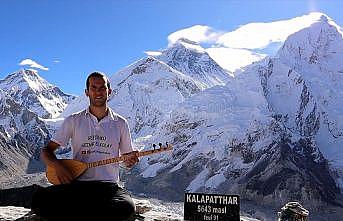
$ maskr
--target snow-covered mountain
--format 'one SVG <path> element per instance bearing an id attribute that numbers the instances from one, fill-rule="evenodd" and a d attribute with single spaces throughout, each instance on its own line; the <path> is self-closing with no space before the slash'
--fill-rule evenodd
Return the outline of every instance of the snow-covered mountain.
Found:
<path id="1" fill-rule="evenodd" d="M 272 56 L 252 65 L 224 86 L 218 86 L 207 89 L 187 99 L 171 113 L 170 119 L 161 124 L 151 138 L 145 141 L 145 145 L 163 140 L 173 143 L 175 148 L 172 154 L 148 157 L 142 160 L 139 167 L 127 179 L 127 184 L 133 190 L 145 192 L 169 199 L 177 199 L 185 191 L 195 191 L 239 193 L 243 199 L 253 200 L 271 205 L 280 205 L 290 200 L 298 200 L 311 207 L 320 207 L 321 202 L 343 206 L 338 197 L 343 189 L 342 142 L 341 124 L 342 120 L 342 94 L 343 40 L 341 28 L 323 14 L 316 22 L 288 37 L 276 56 Z M 140 185 L 147 182 L 150 185 Z"/>
<path id="2" fill-rule="evenodd" d="M 44 146 L 49 138 L 49 134 L 44 123 L 39 118 L 35 113 L 29 110 L 24 106 L 14 101 L 12 97 L 8 95 L 5 91 L 0 90 L 0 166 L 1 182 L 2 180 L 12 176 L 21 174 L 42 171 L 43 166 L 39 159 L 40 148 Z"/>
<path id="3" fill-rule="evenodd" d="M 59 88 L 47 82 L 46 80 L 39 76 L 37 71 L 29 69 L 31 70 L 21 70 L 8 75 L 4 80 L 0 80 L 0 88 L 8 93 L 17 102 L 21 104 L 37 114 L 43 118 L 49 118 L 58 116 L 62 112 L 69 102 L 73 100 L 75 96 L 66 94 L 62 92 Z"/>
<path id="4" fill-rule="evenodd" d="M 74 97 L 63 93 L 58 87 L 52 85 L 38 75 L 38 72 L 33 70 L 22 70 L 9 75 L 4 79 L 0 81 L 0 141 L 1 155 L 0 164 L 2 165 L 0 171 L 1 177 L 0 181 L 11 179 L 16 176 L 22 176 L 23 174 L 43 171 L 44 166 L 40 160 L 40 149 L 45 146 L 53 129 L 42 119 L 57 116 Z"/>
<path id="5" fill-rule="evenodd" d="M 223 69 L 199 46 L 185 39 L 181 39 L 169 48 L 154 56 L 149 56 L 134 63 L 112 75 L 110 79 L 113 91 L 109 104 L 112 108 L 120 114 L 126 116 L 134 133 L 134 137 L 145 136 L 151 135 L 158 124 L 169 117 L 170 113 L 189 97 L 205 89 L 218 85 L 223 85 L 233 79 L 227 72 Z M 82 110 L 88 106 L 88 99 L 84 96 L 77 99 L 69 105 L 67 107 L 60 116 L 65 117 L 74 112 Z"/>
<path id="6" fill-rule="evenodd" d="M 330 18 L 323 16 L 321 20 L 310 27 L 299 32 L 290 37 L 278 54 L 279 59 L 289 67 L 290 77 L 294 76 L 300 73 L 299 79 L 301 87 L 303 87 L 301 96 L 304 97 L 304 101 L 303 106 L 299 107 L 298 112 L 312 112 L 312 115 L 307 118 L 300 116 L 297 118 L 304 121 L 310 121 L 309 117 L 317 119 L 317 127 L 313 134 L 315 136 L 318 143 L 322 148 L 321 150 L 332 164 L 343 167 L 343 154 L 342 150 L 343 140 L 343 102 L 341 98 L 343 95 L 343 89 L 342 85 L 343 79 L 343 48 L 342 29 L 335 24 Z M 286 112 L 285 107 L 280 107 L 282 112 Z M 297 112 L 288 110 L 294 116 Z M 294 125 L 289 125 L 289 127 L 294 127 Z"/>
<path id="7" fill-rule="evenodd" d="M 209 26 L 197 25 L 182 29 L 170 34 L 168 37 L 169 44 L 172 45 L 180 39 L 185 38 L 195 42 L 203 47 L 204 50 L 224 69 L 232 72 L 244 70 L 244 67 L 262 59 L 267 56 L 273 56 L 284 43 L 288 36 L 300 30 L 308 27 L 319 20 L 323 13 L 317 12 L 313 12 L 305 15 L 289 19 L 270 22 L 256 22 L 245 24 L 234 30 L 218 30 Z"/>
<path id="8" fill-rule="evenodd" d="M 232 78 L 225 70 L 216 63 L 200 45 L 187 39 L 182 38 L 177 41 L 171 46 L 165 50 L 161 52 L 161 54 L 156 56 L 156 58 L 164 62 L 171 67 L 193 78 L 197 82 L 200 87 L 204 89 L 209 88 L 216 85 L 223 85 L 227 82 Z"/>
<path id="9" fill-rule="evenodd" d="M 148 135 L 168 116 L 170 112 L 176 108 L 189 97 L 200 91 L 201 89 L 194 79 L 172 68 L 159 60 L 152 57 L 147 57 L 137 62 L 112 76 L 111 81 L 114 93 L 110 100 L 109 105 L 121 114 L 125 114 L 135 134 Z"/>

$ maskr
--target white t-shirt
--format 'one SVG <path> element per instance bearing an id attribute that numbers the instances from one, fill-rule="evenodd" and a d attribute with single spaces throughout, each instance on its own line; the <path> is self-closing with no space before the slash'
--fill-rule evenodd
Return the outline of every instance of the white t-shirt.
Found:
<path id="1" fill-rule="evenodd" d="M 71 141 L 73 159 L 88 163 L 113 158 L 119 156 L 119 154 L 127 153 L 133 151 L 130 132 L 128 124 L 125 118 L 115 113 L 109 107 L 108 115 L 98 122 L 97 118 L 89 112 L 89 109 L 73 114 L 65 119 L 63 123 L 51 140 L 63 146 L 67 146 L 70 139 Z M 119 164 L 109 164 L 87 169 L 88 170 L 77 179 L 85 181 L 96 180 L 108 182 L 119 182 Z"/>

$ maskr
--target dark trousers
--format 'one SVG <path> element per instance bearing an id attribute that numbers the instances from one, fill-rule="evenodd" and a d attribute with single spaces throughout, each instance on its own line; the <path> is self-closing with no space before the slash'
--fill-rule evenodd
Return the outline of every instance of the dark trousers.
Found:
<path id="1" fill-rule="evenodd" d="M 134 220 L 135 206 L 131 197 L 127 190 L 113 183 L 109 183 L 94 181 L 75 181 L 70 184 L 66 184 L 51 186 L 37 190 L 32 199 L 31 209 L 38 215 L 48 220 L 109 220 L 113 221 L 130 220 Z"/>

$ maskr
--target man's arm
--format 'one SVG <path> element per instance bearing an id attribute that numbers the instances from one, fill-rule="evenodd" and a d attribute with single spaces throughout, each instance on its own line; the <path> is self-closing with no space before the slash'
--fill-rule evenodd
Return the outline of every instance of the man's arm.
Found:
<path id="1" fill-rule="evenodd" d="M 125 120 L 122 128 L 121 129 L 121 137 L 119 147 L 119 149 L 121 153 L 121 155 L 126 155 L 127 157 L 123 162 L 126 167 L 130 168 L 132 167 L 139 162 L 138 156 L 137 155 L 138 151 L 134 151 L 132 147 L 132 143 L 130 131 L 129 126 L 127 121 Z"/>
<path id="2" fill-rule="evenodd" d="M 59 144 L 52 141 L 50 141 L 46 147 L 42 149 L 41 156 L 41 158 L 46 165 L 55 169 L 56 173 L 56 174 L 58 178 L 62 184 L 70 183 L 72 180 L 72 175 L 69 171 L 69 170 L 65 168 L 65 167 L 57 158 L 54 152 L 56 149 L 60 147 L 60 145 Z"/>

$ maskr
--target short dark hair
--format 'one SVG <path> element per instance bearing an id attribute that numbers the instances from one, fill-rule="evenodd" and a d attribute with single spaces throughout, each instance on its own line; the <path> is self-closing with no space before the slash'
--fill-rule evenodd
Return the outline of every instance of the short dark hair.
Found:
<path id="1" fill-rule="evenodd" d="M 86 83 L 86 88 L 88 91 L 89 87 L 89 83 L 90 85 L 89 81 L 91 77 L 95 77 L 100 78 L 106 79 L 105 80 L 107 84 L 108 89 L 112 88 L 110 86 L 110 82 L 106 75 L 105 74 L 101 72 L 95 71 L 96 72 L 92 72 L 87 78 Z"/>

